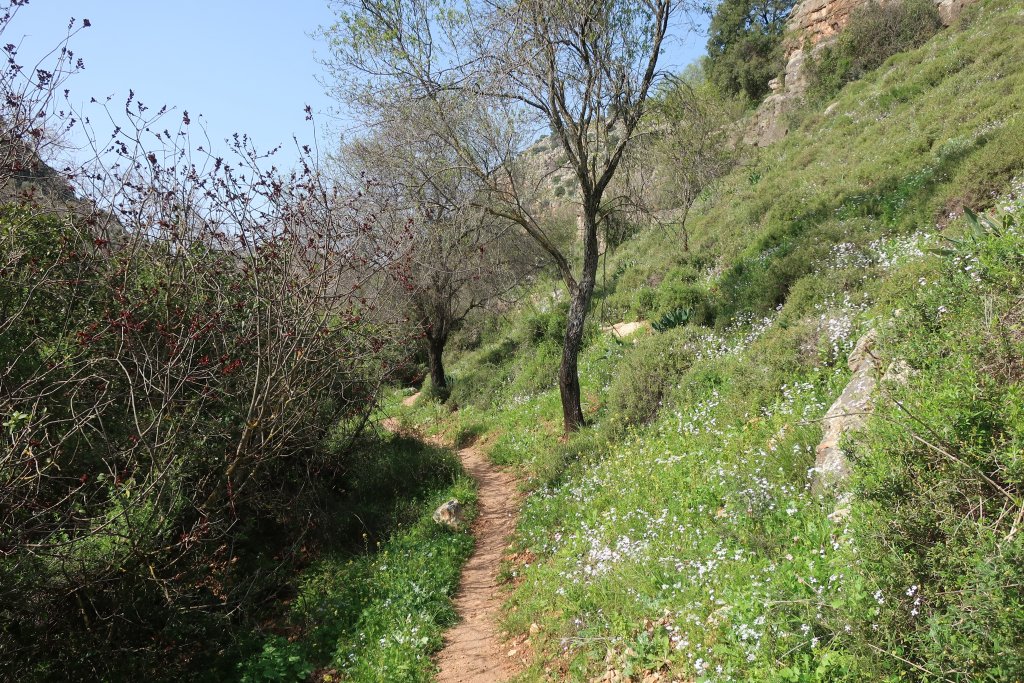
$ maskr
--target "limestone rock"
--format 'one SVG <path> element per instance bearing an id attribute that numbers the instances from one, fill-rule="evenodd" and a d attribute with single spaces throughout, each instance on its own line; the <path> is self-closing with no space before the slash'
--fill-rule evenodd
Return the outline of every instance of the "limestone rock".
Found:
<path id="1" fill-rule="evenodd" d="M 948 26 L 953 24 L 960 16 L 964 8 L 975 0 L 938 0 L 936 4 L 940 17 L 944 25 Z"/>
<path id="2" fill-rule="evenodd" d="M 761 147 L 765 146 L 782 138 L 788 133 L 788 128 L 785 122 L 785 117 L 791 98 L 785 92 L 768 95 L 752 116 L 742 141 L 746 144 Z"/>
<path id="3" fill-rule="evenodd" d="M 849 463 L 839 444 L 844 434 L 863 429 L 873 408 L 872 396 L 877 383 L 876 377 L 879 361 L 873 350 L 878 335 L 872 329 L 860 339 L 848 359 L 848 365 L 853 373 L 850 381 L 840 396 L 830 408 L 824 419 L 824 436 L 816 451 L 814 483 L 815 490 L 819 492 L 828 485 L 842 482 L 849 476 Z"/>
<path id="4" fill-rule="evenodd" d="M 784 83 L 786 91 L 792 96 L 804 93 L 807 89 L 809 82 L 808 75 L 804 67 L 806 62 L 806 55 L 803 49 L 797 49 L 789 55 L 785 69 L 784 76 Z"/>
<path id="5" fill-rule="evenodd" d="M 602 327 L 602 331 L 611 334 L 619 339 L 624 339 L 640 331 L 651 330 L 651 323 L 648 321 L 637 321 L 635 322 L 621 322 L 613 325 Z"/>
<path id="6" fill-rule="evenodd" d="M 465 521 L 463 510 L 460 504 L 457 500 L 453 499 L 444 503 L 435 510 L 432 518 L 436 523 L 456 529 Z"/>
<path id="7" fill-rule="evenodd" d="M 804 0 L 795 6 L 787 22 L 787 28 L 793 32 L 787 46 L 787 57 L 791 57 L 805 42 L 813 46 L 837 35 L 847 23 L 852 12 L 862 5 L 867 4 L 867 0 Z"/>

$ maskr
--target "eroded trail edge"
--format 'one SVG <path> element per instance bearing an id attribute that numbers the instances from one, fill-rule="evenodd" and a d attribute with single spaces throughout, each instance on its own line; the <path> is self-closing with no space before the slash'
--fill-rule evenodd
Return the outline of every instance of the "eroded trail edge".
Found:
<path id="1" fill-rule="evenodd" d="M 459 451 L 459 456 L 466 471 L 478 484 L 478 514 L 472 529 L 476 542 L 475 550 L 463 568 L 459 589 L 453 601 L 461 622 L 445 634 L 445 644 L 437 659 L 440 683 L 489 683 L 507 680 L 517 672 L 515 666 L 504 653 L 497 623 L 502 601 L 498 578 L 501 560 L 515 527 L 521 501 L 516 479 L 510 471 L 492 464 L 477 446 L 472 445 Z"/>

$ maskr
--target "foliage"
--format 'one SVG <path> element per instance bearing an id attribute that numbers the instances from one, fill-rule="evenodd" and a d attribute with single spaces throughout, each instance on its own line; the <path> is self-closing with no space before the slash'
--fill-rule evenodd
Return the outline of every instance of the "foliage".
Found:
<path id="1" fill-rule="evenodd" d="M 292 282 L 305 250 L 288 237 L 264 238 L 261 248 L 244 257 L 194 241 L 164 244 L 129 234 L 109 246 L 74 221 L 9 206 L 0 217 L 0 260 L 4 265 L 0 412 L 6 424 L 1 453 L 4 574 L 20 577 L 3 585 L 6 629 L 0 642 L 5 667 L 37 660 L 42 677 L 77 671 L 115 672 L 107 667 L 150 665 L 139 653 L 127 662 L 89 643 L 94 623 L 104 623 L 111 647 L 145 651 L 161 632 L 160 655 L 195 648 L 187 624 L 206 640 L 204 630 L 250 608 L 284 568 L 298 560 L 292 545 L 317 523 L 326 489 L 345 476 L 348 444 L 362 429 L 379 384 L 387 375 L 384 330 L 358 320 L 354 305 L 334 299 L 334 280 Z M 275 563 L 263 554 L 280 543 Z"/>
<path id="2" fill-rule="evenodd" d="M 677 308 L 665 314 L 658 320 L 652 323 L 652 327 L 659 332 L 664 332 L 670 329 L 686 324 L 690 319 L 692 315 L 692 309 L 681 308 Z"/>
<path id="3" fill-rule="evenodd" d="M 904 362 L 907 381 L 891 383 L 884 387 L 878 414 L 867 437 L 857 447 L 857 513 L 853 523 L 853 539 L 859 551 L 855 567 L 877 592 L 850 606 L 848 610 L 867 609 L 877 614 L 877 628 L 866 629 L 859 636 L 889 652 L 902 653 L 905 662 L 887 660 L 876 664 L 881 671 L 898 671 L 910 666 L 934 680 L 955 675 L 983 676 L 991 680 L 1014 680 L 1024 669 L 1024 602 L 1020 524 L 1024 516 L 1024 470 L 1021 459 L 1024 424 L 1019 408 L 1024 367 L 1024 340 L 1021 335 L 1020 285 L 1024 277 L 1024 241 L 1019 228 L 1024 206 L 995 220 L 970 216 L 970 239 L 956 254 L 944 257 L 941 275 L 905 297 L 901 313 L 884 328 L 883 343 L 887 354 Z M 862 652 L 866 668 L 874 653 L 867 647 Z"/>
<path id="4" fill-rule="evenodd" d="M 334 491 L 348 480 L 353 444 L 364 430 L 380 389 L 396 366 L 397 331 L 378 315 L 373 295 L 359 289 L 376 268 L 366 256 L 393 259 L 395 245 L 379 238 L 359 201 L 317 173 L 308 149 L 300 171 L 282 175 L 239 135 L 227 161 L 190 146 L 188 114 L 175 126 L 131 97 L 109 141 L 110 154 L 64 178 L 39 158 L 40 126 L 76 120 L 75 114 L 50 110 L 72 54 L 65 45 L 53 51 L 58 67 L 20 70 L 13 45 L 2 75 L 0 253 L 0 476 L 0 677 L 24 680 L 62 679 L 175 678 L 217 668 L 219 653 L 231 650 L 236 627 L 252 623 L 323 527 Z M 7 30 L 14 11 L 4 8 L 0 31 Z M 77 198 L 70 178 L 86 184 Z"/>
<path id="5" fill-rule="evenodd" d="M 706 69 L 712 82 L 726 95 L 741 95 L 753 102 L 758 102 L 768 91 L 768 82 L 781 73 L 783 66 L 782 39 L 786 21 L 795 3 L 793 0 L 721 0 L 713 11 L 708 30 Z"/>
<path id="6" fill-rule="evenodd" d="M 460 468 L 451 451 L 428 446 L 411 439 L 393 437 L 373 449 L 366 459 L 366 477 L 355 481 L 351 502 L 356 505 L 355 518 L 366 520 L 374 526 L 363 528 L 361 547 L 327 553 L 297 578 L 298 592 L 285 619 L 291 638 L 269 635 L 258 649 L 238 666 L 243 681 L 304 680 L 311 669 L 327 671 L 351 681 L 430 681 L 435 668 L 429 656 L 440 647 L 442 630 L 455 622 L 450 597 L 457 587 L 461 566 L 473 548 L 473 539 L 468 530 L 450 531 L 431 520 L 432 511 L 441 503 L 454 497 L 461 502 L 472 519 L 476 494 L 470 480 L 459 474 Z"/>
<path id="7" fill-rule="evenodd" d="M 293 652 L 287 639 L 277 636 L 265 643 L 261 652 L 252 661 L 248 662 L 241 676 L 242 683 L 294 683 L 306 680 L 312 671 L 312 666 L 300 655 Z"/>
<path id="8" fill-rule="evenodd" d="M 899 0 L 895 2 L 881 3 L 873 1 L 857 7 L 853 12 L 835 44 L 827 46 L 807 64 L 811 83 L 809 90 L 810 97 L 822 101 L 829 99 L 846 83 L 862 78 L 864 74 L 879 67 L 891 56 L 918 47 L 927 41 L 942 28 L 942 22 L 935 4 L 929 0 Z"/>
<path id="9" fill-rule="evenodd" d="M 686 373 L 693 363 L 695 347 L 692 343 L 697 333 L 685 328 L 677 328 L 670 331 L 666 330 L 664 335 L 651 337 L 640 342 L 636 353 L 632 354 L 620 366 L 608 390 L 608 404 L 613 418 L 628 424 L 640 424 L 648 422 L 657 415 L 668 396 L 677 385 L 677 378 Z"/>

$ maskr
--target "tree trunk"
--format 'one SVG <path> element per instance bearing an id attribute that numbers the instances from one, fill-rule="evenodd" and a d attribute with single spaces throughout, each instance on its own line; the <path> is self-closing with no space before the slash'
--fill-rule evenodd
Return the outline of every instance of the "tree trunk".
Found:
<path id="1" fill-rule="evenodd" d="M 575 287 L 570 286 L 570 304 L 559 372 L 559 384 L 563 413 L 564 429 L 567 434 L 576 431 L 585 424 L 582 408 L 578 367 L 578 356 L 582 346 L 585 322 L 594 290 L 599 259 L 597 233 L 597 203 L 584 201 L 584 254 L 581 278 Z"/>
<path id="2" fill-rule="evenodd" d="M 437 337 L 428 337 L 428 361 L 430 376 L 434 389 L 442 393 L 446 392 L 448 388 L 442 358 L 446 340 L 442 335 Z"/>

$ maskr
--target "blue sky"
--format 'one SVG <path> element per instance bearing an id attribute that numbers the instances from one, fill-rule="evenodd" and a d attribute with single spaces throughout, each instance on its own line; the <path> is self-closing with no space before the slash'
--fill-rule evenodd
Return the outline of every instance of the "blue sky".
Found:
<path id="1" fill-rule="evenodd" d="M 85 61 L 86 69 L 69 82 L 72 102 L 90 112 L 88 101 L 113 96 L 113 103 L 123 102 L 130 89 L 154 111 L 164 104 L 190 113 L 194 125 L 201 119 L 215 145 L 235 132 L 247 133 L 261 150 L 285 143 L 279 159 L 285 167 L 295 159 L 293 134 L 303 143 L 312 143 L 314 131 L 305 119 L 304 108 L 308 103 L 317 114 L 319 144 L 322 151 L 332 151 L 334 136 L 328 131 L 344 124 L 329 117 L 334 105 L 316 78 L 322 72 L 315 55 L 323 49 L 310 34 L 334 18 L 324 0 L 293 0 L 289 3 L 260 0 L 177 0 L 173 2 L 149 0 L 35 0 L 21 10 L 3 37 L 3 43 L 20 43 L 23 61 L 52 47 L 64 34 L 69 18 L 88 19 L 93 24 L 75 37 L 70 48 Z M 705 35 L 686 31 L 680 24 L 665 55 L 665 66 L 680 68 L 703 52 Z M 93 107 L 91 117 L 98 122 L 99 112 Z M 169 117 L 176 124 L 181 114 Z"/>

